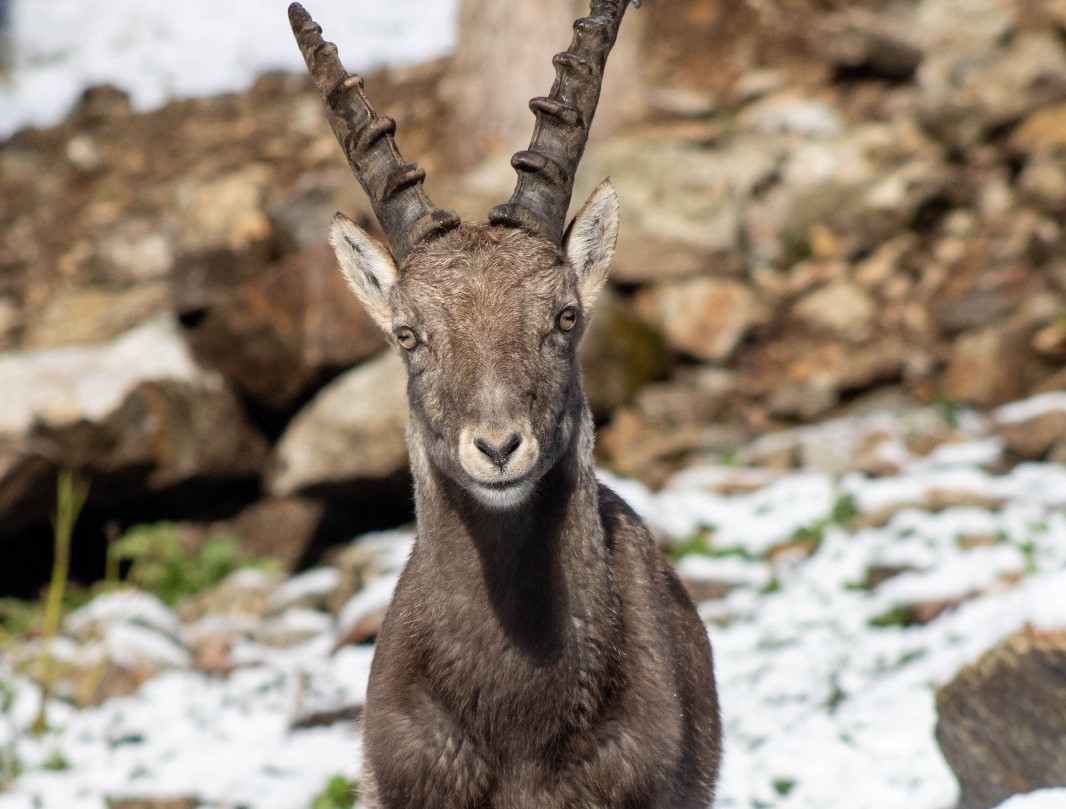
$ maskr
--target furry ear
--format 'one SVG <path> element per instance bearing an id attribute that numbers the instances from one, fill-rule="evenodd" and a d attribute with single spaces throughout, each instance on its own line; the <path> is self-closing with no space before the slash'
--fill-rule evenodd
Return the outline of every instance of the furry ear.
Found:
<path id="1" fill-rule="evenodd" d="M 619 223 L 619 204 L 617 194 L 610 180 L 604 180 L 590 196 L 569 226 L 564 241 L 564 250 L 579 279 L 579 292 L 584 308 L 588 310 L 605 283 L 611 261 L 614 255 Z"/>
<path id="2" fill-rule="evenodd" d="M 388 300 L 390 290 L 398 278 L 397 268 L 389 252 L 352 221 L 342 214 L 336 213 L 330 228 L 329 240 L 338 260 L 341 271 L 350 287 L 372 317 L 386 333 L 391 334 L 393 328 L 391 311 Z"/>

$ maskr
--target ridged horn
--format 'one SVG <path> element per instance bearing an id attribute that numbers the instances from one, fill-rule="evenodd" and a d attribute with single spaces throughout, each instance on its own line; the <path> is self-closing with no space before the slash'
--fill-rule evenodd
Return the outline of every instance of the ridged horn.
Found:
<path id="1" fill-rule="evenodd" d="M 574 36 L 568 50 L 555 56 L 556 79 L 549 96 L 531 99 L 530 106 L 537 119 L 529 148 L 513 155 L 511 163 L 518 173 L 517 185 L 509 201 L 493 208 L 489 214 L 489 221 L 494 224 L 520 228 L 558 243 L 562 241 L 576 170 L 584 149 L 599 98 L 607 56 L 615 42 L 624 12 L 630 3 L 639 7 L 639 0 L 591 0 L 590 14 L 574 22 Z"/>
<path id="2" fill-rule="evenodd" d="M 394 142 L 395 120 L 377 115 L 366 99 L 362 77 L 347 72 L 340 61 L 336 46 L 323 40 L 321 28 L 299 3 L 293 3 L 287 8 L 290 24 L 312 79 L 323 100 L 328 120 L 348 160 L 353 173 L 364 189 L 389 242 L 397 265 L 420 242 L 440 235 L 458 226 L 460 219 L 456 213 L 435 207 L 422 187 L 426 172 L 416 163 L 405 163 Z"/>

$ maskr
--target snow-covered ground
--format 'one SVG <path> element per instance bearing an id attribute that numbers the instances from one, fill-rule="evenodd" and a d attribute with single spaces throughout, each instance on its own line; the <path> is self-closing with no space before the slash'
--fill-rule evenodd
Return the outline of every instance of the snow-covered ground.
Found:
<path id="1" fill-rule="evenodd" d="M 611 480 L 656 529 L 692 551 L 678 563 L 686 579 L 731 584 L 728 595 L 699 603 L 714 645 L 727 743 L 718 809 L 950 809 L 958 787 L 934 740 L 934 689 L 1006 635 L 1027 625 L 1040 628 L 1066 627 L 1066 465 L 1027 462 L 997 473 L 1002 449 L 983 419 L 963 413 L 963 430 L 921 456 L 908 448 L 908 436 L 939 416 L 928 410 L 912 419 L 882 415 L 852 418 L 770 437 L 748 448 L 753 456 L 787 442 L 818 465 L 787 471 L 740 466 L 689 468 L 655 493 L 632 481 Z M 357 540 L 380 557 L 383 575 L 352 599 L 335 620 L 305 604 L 328 589 L 335 576 L 315 570 L 274 591 L 276 632 L 302 633 L 305 640 L 283 649 L 247 641 L 233 652 L 246 665 L 224 679 L 189 671 L 173 654 L 192 633 L 209 630 L 203 623 L 179 630 L 149 598 L 117 595 L 68 619 L 67 631 L 102 625 L 135 627 L 145 636 L 127 635 L 111 643 L 171 667 L 136 693 L 81 712 L 57 702 L 50 710 L 51 731 L 33 740 L 24 731 L 37 711 L 37 690 L 19 679 L 9 727 L 0 724 L 0 749 L 15 736 L 25 771 L 8 794 L 0 794 L 0 809 L 103 809 L 105 796 L 196 796 L 205 807 L 283 809 L 305 808 L 331 775 L 358 776 L 360 740 L 357 721 L 294 730 L 293 717 L 362 703 L 372 652 L 369 646 L 346 646 L 331 656 L 334 639 L 386 602 L 412 537 L 397 531 Z M 861 450 L 869 457 L 891 460 L 897 471 L 873 475 L 828 470 Z M 1062 809 L 1066 790 L 1046 790 L 1006 802 L 1002 809 Z M 895 618 L 901 609 L 945 600 L 959 603 L 923 624 L 907 625 Z M 892 569 L 896 574 L 877 584 L 867 579 L 872 569 Z M 59 754 L 70 766 L 60 772 L 46 767 Z M 809 556 L 795 542 L 797 536 L 818 546 Z"/>
<path id="2" fill-rule="evenodd" d="M 191 97 L 245 89 L 265 70 L 303 71 L 303 64 L 287 23 L 287 0 L 186 0 L 179 2 L 152 0 L 10 0 L 11 68 L 0 71 L 0 139 L 27 125 L 50 125 L 60 120 L 87 85 L 111 83 L 129 92 L 136 109 L 151 109 L 174 97 Z M 458 0 L 309 0 L 304 5 L 323 26 L 327 38 L 341 41 L 341 54 L 350 69 L 364 71 L 385 65 L 412 64 L 443 55 L 453 47 Z"/>

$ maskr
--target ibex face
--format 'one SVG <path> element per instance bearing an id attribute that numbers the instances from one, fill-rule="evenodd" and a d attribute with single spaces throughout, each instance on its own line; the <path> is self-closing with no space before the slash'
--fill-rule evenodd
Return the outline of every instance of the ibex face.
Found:
<path id="1" fill-rule="evenodd" d="M 510 508 L 523 502 L 570 442 L 584 407 L 576 351 L 596 295 L 605 281 L 617 234 L 618 206 L 614 189 L 606 182 L 596 190 L 574 222 L 562 250 L 546 239 L 515 228 L 486 225 L 463 225 L 414 249 L 398 270 L 387 252 L 351 221 L 338 214 L 331 229 L 331 240 L 348 283 L 383 329 L 401 349 L 408 368 L 413 437 L 433 466 L 489 507 Z"/>

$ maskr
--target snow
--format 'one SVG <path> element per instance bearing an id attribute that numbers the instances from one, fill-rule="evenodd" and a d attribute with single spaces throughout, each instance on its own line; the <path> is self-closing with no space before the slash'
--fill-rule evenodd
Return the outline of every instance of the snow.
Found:
<path id="1" fill-rule="evenodd" d="M 324 599 L 337 588 L 341 578 L 340 570 L 333 567 L 320 567 L 305 572 L 292 578 L 279 587 L 270 597 L 267 608 L 272 611 L 280 612 L 295 604 L 304 603 L 309 600 Z"/>
<path id="2" fill-rule="evenodd" d="M 1009 424 L 1027 421 L 1049 413 L 1066 412 L 1066 391 L 1051 391 L 1002 406 L 995 411 L 994 416 L 1000 424 Z"/>
<path id="3" fill-rule="evenodd" d="M 156 108 L 172 98 L 201 96 L 247 89 L 262 72 L 273 70 L 303 72 L 304 66 L 288 25 L 285 0 L 267 3 L 260 0 L 231 0 L 225 3 L 200 0 L 173 3 L 160 0 L 13 0 L 11 15 L 13 58 L 9 77 L 0 76 L 0 139 L 27 125 L 51 125 L 60 120 L 87 86 L 109 82 L 129 92 L 137 110 Z M 306 0 L 307 9 L 323 27 L 327 38 L 338 42 L 348 69 L 365 72 L 379 66 L 414 64 L 449 53 L 455 39 L 457 0 Z"/>
<path id="4" fill-rule="evenodd" d="M 659 492 L 604 474 L 665 537 L 689 546 L 694 535 L 708 540 L 708 554 L 689 554 L 678 566 L 691 579 L 731 583 L 727 596 L 698 605 L 713 641 L 727 743 L 716 809 L 945 809 L 957 800 L 957 785 L 935 742 L 935 690 L 1007 635 L 1024 627 L 1066 628 L 1066 466 L 1026 463 L 1000 473 L 999 447 L 973 421 L 973 434 L 923 458 L 900 452 L 897 475 L 829 474 L 812 466 L 786 473 L 710 466 L 678 474 Z M 27 770 L 0 799 L 0 809 L 46 806 L 103 809 L 105 796 L 192 795 L 217 809 L 304 807 L 334 774 L 358 777 L 360 742 L 358 721 L 298 729 L 300 718 L 363 704 L 372 655 L 371 646 L 332 647 L 345 628 L 386 605 L 414 538 L 399 530 L 363 537 L 359 544 L 378 553 L 380 575 L 349 600 L 335 621 L 322 612 L 295 605 L 268 620 L 298 639 L 279 649 L 268 642 L 273 630 L 246 635 L 231 651 L 238 668 L 227 678 L 211 678 L 181 666 L 149 680 L 136 694 L 81 711 L 55 702 L 50 731 L 38 740 L 20 732 L 18 746 Z M 831 434 L 839 447 L 860 446 L 863 433 L 879 428 L 874 420 L 857 418 L 805 430 L 801 440 Z M 36 689 L 2 671 L 0 681 L 14 682 L 18 696 L 11 714 L 17 728 L 26 729 L 36 712 Z M 892 617 L 897 608 L 948 600 L 954 605 L 925 624 L 903 625 Z M 1006 802 L 1001 809 L 1061 809 L 1066 792 L 1045 790 Z M 800 530 L 818 544 L 810 556 L 765 553 Z M 871 589 L 866 575 L 876 566 L 905 569 Z M 71 765 L 65 772 L 50 772 L 42 764 L 59 750 Z M 184 639 L 206 632 L 211 619 L 184 628 Z M 105 602 L 84 614 L 128 614 Z M 317 573 L 296 580 L 293 590 L 312 590 Z M 855 519 L 841 519 L 840 500 L 847 497 Z M 121 621 L 111 626 L 144 626 L 144 621 Z M 0 721 L 0 745 L 10 732 Z"/>
<path id="5" fill-rule="evenodd" d="M 0 434 L 23 435 L 36 422 L 52 425 L 62 425 L 80 420 L 99 420 L 115 409 L 136 385 L 147 379 L 170 379 L 211 384 L 210 378 L 199 371 L 171 318 L 159 317 L 128 331 L 109 343 L 45 348 L 6 353 L 0 357 Z"/>

